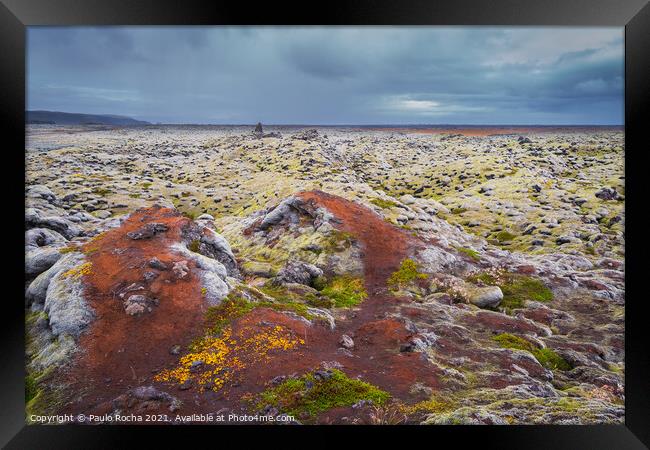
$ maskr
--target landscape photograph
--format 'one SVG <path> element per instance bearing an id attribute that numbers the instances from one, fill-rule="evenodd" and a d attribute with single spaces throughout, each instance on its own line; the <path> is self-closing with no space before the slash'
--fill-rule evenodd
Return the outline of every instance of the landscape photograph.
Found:
<path id="1" fill-rule="evenodd" d="M 31 27 L 27 27 L 25 141 L 25 419 L 29 425 L 431 425 L 570 425 L 625 424 L 625 250 L 624 29 L 613 27 L 345 26 L 273 27 L 191 26 Z"/>

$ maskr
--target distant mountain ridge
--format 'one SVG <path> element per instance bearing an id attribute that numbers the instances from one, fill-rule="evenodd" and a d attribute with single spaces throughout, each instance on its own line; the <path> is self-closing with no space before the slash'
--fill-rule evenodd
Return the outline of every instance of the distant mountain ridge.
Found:
<path id="1" fill-rule="evenodd" d="M 53 111 L 36 110 L 34 111 L 26 111 L 26 123 L 31 124 L 46 124 L 69 125 L 93 124 L 108 125 L 149 125 L 150 122 L 137 120 L 126 116 L 94 114 L 72 113 Z"/>

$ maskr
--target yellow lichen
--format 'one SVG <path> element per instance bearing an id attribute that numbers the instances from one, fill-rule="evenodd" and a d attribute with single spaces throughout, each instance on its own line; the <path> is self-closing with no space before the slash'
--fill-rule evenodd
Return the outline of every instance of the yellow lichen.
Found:
<path id="1" fill-rule="evenodd" d="M 62 277 L 65 278 L 71 277 L 72 278 L 77 279 L 83 276 L 90 274 L 92 270 L 92 262 L 88 262 L 72 268 L 62 274 Z"/>
<path id="2" fill-rule="evenodd" d="M 223 388 L 226 383 L 232 381 L 237 371 L 242 370 L 248 365 L 270 359 L 269 353 L 274 350 L 289 350 L 299 345 L 304 345 L 304 340 L 293 337 L 289 331 L 280 325 L 247 337 L 234 337 L 230 327 L 224 329 L 220 337 L 207 336 L 198 341 L 193 347 L 191 352 L 181 357 L 177 366 L 173 369 L 165 369 L 154 376 L 154 381 L 183 384 L 190 380 L 195 381 L 202 392 L 206 388 L 218 391 Z M 191 370 L 195 364 L 195 371 Z M 197 365 L 200 360 L 201 364 Z"/>

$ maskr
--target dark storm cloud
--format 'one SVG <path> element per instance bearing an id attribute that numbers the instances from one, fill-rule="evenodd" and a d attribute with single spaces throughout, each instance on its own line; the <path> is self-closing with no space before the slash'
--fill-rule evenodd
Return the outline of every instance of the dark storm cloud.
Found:
<path id="1" fill-rule="evenodd" d="M 123 114 L 146 120 L 173 123 L 251 123 L 260 120 L 266 123 L 375 124 L 383 123 L 548 124 L 586 123 L 619 124 L 623 122 L 623 29 L 602 28 L 369 27 L 133 27 L 47 28 L 35 27 L 28 30 L 28 108 L 95 113 Z"/>

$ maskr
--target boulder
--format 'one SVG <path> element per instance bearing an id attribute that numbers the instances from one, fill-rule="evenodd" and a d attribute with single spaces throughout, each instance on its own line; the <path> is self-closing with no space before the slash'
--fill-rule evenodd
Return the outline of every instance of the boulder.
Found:
<path id="1" fill-rule="evenodd" d="M 82 229 L 71 221 L 62 217 L 56 216 L 45 216 L 44 213 L 34 208 L 27 208 L 25 215 L 25 225 L 27 229 L 38 228 L 47 228 L 55 231 L 62 235 L 67 239 L 71 239 L 78 236 L 82 235 Z"/>
<path id="2" fill-rule="evenodd" d="M 167 231 L 168 229 L 167 225 L 160 223 L 148 223 L 136 231 L 128 232 L 127 235 L 130 239 L 134 240 L 147 239 L 154 237 L 156 234 Z"/>
<path id="3" fill-rule="evenodd" d="M 46 296 L 44 303 L 44 311 L 48 314 L 50 327 L 54 335 L 68 334 L 76 338 L 86 326 L 92 322 L 95 316 L 93 311 L 86 301 L 84 294 L 84 287 L 80 277 L 73 275 L 68 275 L 66 271 L 60 269 L 52 278 L 47 289 Z"/>
<path id="4" fill-rule="evenodd" d="M 201 275 L 203 289 L 203 295 L 209 306 L 216 306 L 227 296 L 230 290 L 229 286 L 226 281 L 219 277 L 219 275 L 213 272 L 203 272 Z"/>
<path id="5" fill-rule="evenodd" d="M 595 193 L 596 197 L 601 199 L 604 200 L 616 200 L 620 197 L 616 189 L 609 187 L 604 187 Z"/>
<path id="6" fill-rule="evenodd" d="M 37 276 L 30 284 L 26 293 L 26 299 L 28 303 L 43 303 L 46 298 L 48 288 L 52 278 L 60 272 L 64 272 L 69 270 L 77 265 L 82 263 L 85 259 L 83 254 L 76 252 L 66 254 L 58 260 L 55 264 L 45 271 Z"/>
<path id="7" fill-rule="evenodd" d="M 274 225 L 278 224 L 286 218 L 296 222 L 298 221 L 297 208 L 302 201 L 292 195 L 284 200 L 265 215 L 258 227 L 261 230 L 265 230 Z"/>
<path id="8" fill-rule="evenodd" d="M 290 260 L 278 273 L 274 280 L 278 283 L 296 283 L 309 286 L 317 276 L 323 276 L 323 271 L 319 268 L 311 264 L 295 260 Z"/>
<path id="9" fill-rule="evenodd" d="M 62 253 L 60 252 L 58 247 L 38 247 L 26 252 L 25 258 L 25 274 L 32 277 L 40 274 L 51 267 L 62 257 Z"/>
<path id="10" fill-rule="evenodd" d="M 271 264 L 267 262 L 253 261 L 249 261 L 241 265 L 245 274 L 267 278 L 270 278 L 276 275 L 276 271 Z"/>
<path id="11" fill-rule="evenodd" d="M 25 232 L 25 245 L 31 247 L 41 247 L 56 244 L 65 244 L 68 240 L 59 233 L 50 229 L 44 228 L 33 228 Z"/>
<path id="12" fill-rule="evenodd" d="M 56 195 L 47 187 L 43 185 L 35 185 L 30 187 L 27 193 L 26 197 L 30 198 L 46 200 L 48 202 L 52 202 L 56 199 Z"/>
<path id="13" fill-rule="evenodd" d="M 236 278 L 240 276 L 236 260 L 228 241 L 221 235 L 210 228 L 204 227 L 202 233 L 200 240 L 200 246 L 199 250 L 202 255 L 215 259 L 225 267 L 228 275 Z"/>
<path id="14" fill-rule="evenodd" d="M 353 339 L 349 336 L 345 334 L 344 334 L 340 337 L 339 341 L 339 345 L 344 348 L 349 349 L 355 348 L 354 347 L 354 343 Z"/>

